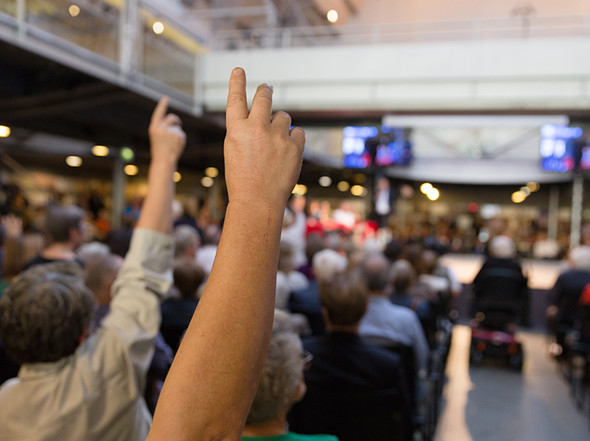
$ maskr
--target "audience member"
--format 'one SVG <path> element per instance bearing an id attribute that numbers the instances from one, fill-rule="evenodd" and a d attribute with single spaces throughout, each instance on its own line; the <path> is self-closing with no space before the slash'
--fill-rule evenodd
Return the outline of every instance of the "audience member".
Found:
<path id="1" fill-rule="evenodd" d="M 153 114 L 150 129 L 152 159 L 148 177 L 148 194 L 127 256 L 114 286 L 110 310 L 97 331 L 89 336 L 95 303 L 92 293 L 84 284 L 80 274 L 64 273 L 64 265 L 72 266 L 74 246 L 81 237 L 81 214 L 75 209 L 67 210 L 57 223 L 62 234 L 51 233 L 54 243 L 69 245 L 63 254 L 52 253 L 42 254 L 42 258 L 69 257 L 70 262 L 36 266 L 18 276 L 6 291 L 0 302 L 0 334 L 7 352 L 17 361 L 23 363 L 18 378 L 6 382 L 0 389 L 0 425 L 4 439 L 54 440 L 144 440 L 148 434 L 151 418 L 143 397 L 145 377 L 153 351 L 153 343 L 159 328 L 159 298 L 167 292 L 171 282 L 170 265 L 172 260 L 171 205 L 174 192 L 173 174 L 186 140 L 177 116 L 165 114 L 168 100 L 162 99 Z"/>
<path id="2" fill-rule="evenodd" d="M 306 264 L 297 269 L 306 276 L 309 281 L 315 280 L 315 275 L 313 272 L 312 265 L 313 259 L 316 253 L 326 248 L 322 235 L 316 233 L 312 233 L 307 236 L 305 247 L 305 252 L 307 260 Z"/>
<path id="3" fill-rule="evenodd" d="M 278 271 L 277 276 L 277 285 L 276 304 L 279 309 L 286 309 L 291 293 L 298 290 L 303 290 L 309 286 L 309 282 L 305 275 L 296 270 L 294 259 L 294 251 L 292 245 L 288 242 L 281 241 L 279 255 Z"/>
<path id="4" fill-rule="evenodd" d="M 509 326 L 510 323 L 521 322 L 525 323 L 528 318 L 528 301 L 527 280 L 517 259 L 516 247 L 512 239 L 505 235 L 499 235 L 490 240 L 488 248 L 489 256 L 474 279 L 473 284 L 473 299 L 471 309 L 472 315 L 483 311 L 487 324 L 495 326 Z"/>
<path id="5" fill-rule="evenodd" d="M 197 251 L 196 256 L 196 260 L 200 267 L 204 269 L 206 276 L 210 274 L 217 251 L 221 233 L 220 229 L 217 225 L 211 224 L 205 227 L 203 235 L 203 242 L 201 247 Z"/>
<path id="6" fill-rule="evenodd" d="M 76 254 L 78 258 L 82 263 L 85 268 L 92 265 L 100 260 L 104 257 L 110 254 L 110 250 L 108 245 L 96 241 L 85 243 L 76 249 Z"/>
<path id="7" fill-rule="evenodd" d="M 307 263 L 305 251 L 305 238 L 307 221 L 305 213 L 306 199 L 304 196 L 294 196 L 289 202 L 289 208 L 285 214 L 283 228 L 281 235 L 281 242 L 286 242 L 290 244 L 293 250 L 293 263 L 295 268 L 299 268 Z"/>
<path id="8" fill-rule="evenodd" d="M 277 330 L 286 327 L 279 322 L 274 328 L 258 388 L 248 415 L 241 440 L 296 441 L 314 440 L 321 441 L 337 441 L 336 437 L 329 435 L 300 435 L 288 431 L 287 414 L 294 403 L 300 401 L 306 392 L 306 388 L 303 371 L 311 362 L 311 355 L 304 353 L 300 339 L 295 333 Z"/>
<path id="9" fill-rule="evenodd" d="M 93 294 L 97 304 L 94 313 L 92 330 L 97 329 L 109 311 L 112 298 L 112 289 L 116 278 L 123 264 L 123 260 L 120 256 L 113 254 L 108 254 L 93 262 L 91 261 L 85 268 L 85 275 L 84 280 L 85 284 Z"/>
<path id="10" fill-rule="evenodd" d="M 393 288 L 393 292 L 391 296 L 391 300 L 393 304 L 406 307 L 416 312 L 424 331 L 425 335 L 429 335 L 432 326 L 432 322 L 435 317 L 432 309 L 429 303 L 420 297 L 412 297 L 409 293 L 411 287 L 415 281 L 416 275 L 414 269 L 410 263 L 403 258 L 393 263 L 391 270 L 391 283 Z"/>
<path id="11" fill-rule="evenodd" d="M 86 241 L 88 225 L 86 219 L 86 214 L 83 209 L 76 206 L 62 206 L 56 205 L 48 208 L 45 224 L 45 232 L 47 236 L 48 244 L 39 254 L 25 265 L 25 268 L 29 268 L 35 265 L 59 261 L 74 261 L 83 264 L 75 253 L 78 247 Z"/>
<path id="12" fill-rule="evenodd" d="M 195 260 L 200 244 L 200 238 L 197 230 L 193 227 L 189 225 L 179 225 L 174 228 L 175 250 L 174 258 L 185 257 Z"/>
<path id="13" fill-rule="evenodd" d="M 312 264 L 314 273 L 316 279 L 311 281 L 308 287 L 302 290 L 294 291 L 291 295 L 288 305 L 288 310 L 294 313 L 304 314 L 308 321 L 313 335 L 321 335 L 325 333 L 325 326 L 322 311 L 319 292 L 319 287 L 321 283 L 327 283 L 336 273 L 344 271 L 348 262 L 346 258 L 342 256 L 334 250 L 325 249 L 316 253 L 313 258 Z"/>
<path id="14" fill-rule="evenodd" d="M 362 268 L 368 284 L 369 298 L 367 311 L 360 323 L 359 332 L 361 336 L 386 338 L 393 342 L 402 343 L 413 347 L 417 370 L 423 376 L 427 372 L 429 356 L 429 347 L 419 320 L 415 312 L 408 308 L 392 304 L 388 287 L 390 272 L 390 265 L 386 257 L 381 254 L 375 254 L 368 257 L 363 263 Z"/>
<path id="15" fill-rule="evenodd" d="M 568 255 L 568 260 L 569 268 L 560 274 L 553 287 L 551 294 L 551 305 L 547 310 L 547 315 L 556 337 L 559 344 L 563 345 L 567 330 L 571 329 L 576 317 L 576 311 L 580 297 L 585 287 L 590 281 L 590 247 L 583 245 L 573 248 Z"/>
<path id="16" fill-rule="evenodd" d="M 167 344 L 176 352 L 180 343 L 182 336 L 186 330 L 190 322 L 198 303 L 197 294 L 199 288 L 205 279 L 205 274 L 202 268 L 198 266 L 194 259 L 185 257 L 175 259 L 173 266 L 173 275 L 174 285 L 173 289 L 178 294 L 164 301 L 161 306 L 162 316 L 161 332 Z"/>
<path id="17" fill-rule="evenodd" d="M 294 430 L 304 433 L 318 430 L 337 435 L 342 440 L 359 439 L 382 439 L 387 433 L 381 433 L 380 438 L 374 438 L 375 432 L 379 432 L 393 421 L 392 408 L 403 409 L 406 419 L 409 414 L 407 399 L 402 381 L 402 366 L 398 355 L 383 348 L 367 344 L 361 340 L 358 334 L 359 322 L 366 310 L 368 292 L 365 280 L 357 270 L 334 275 L 329 282 L 323 281 L 320 288 L 320 296 L 328 333 L 322 336 L 317 336 L 304 340 L 304 349 L 313 354 L 314 362 L 305 376 L 305 381 L 308 387 L 308 394 L 301 403 L 295 405 L 293 411 Z M 372 393 L 379 391 L 385 396 L 385 391 L 396 391 L 377 409 L 372 408 L 373 404 L 368 401 Z M 350 407 L 358 408 L 367 405 L 366 411 L 371 415 L 355 415 L 350 419 L 343 421 L 338 418 Z M 326 400 L 331 401 L 327 407 L 318 410 L 318 401 L 326 405 Z M 364 438 L 358 438 L 359 434 L 363 434 Z M 338 401 L 332 398 L 339 395 Z M 367 401 L 359 398 L 364 397 Z"/>

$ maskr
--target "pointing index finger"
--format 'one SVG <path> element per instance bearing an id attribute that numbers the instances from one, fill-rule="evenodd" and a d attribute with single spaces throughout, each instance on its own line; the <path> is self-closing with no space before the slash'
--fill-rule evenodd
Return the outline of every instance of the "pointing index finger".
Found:
<path id="1" fill-rule="evenodd" d="M 163 96 L 158 103 L 152 114 L 151 123 L 152 125 L 157 123 L 164 119 L 167 110 L 168 104 L 168 98 L 167 96 Z"/>
<path id="2" fill-rule="evenodd" d="M 235 68 L 232 72 L 229 82 L 229 87 L 226 114 L 226 126 L 228 127 L 240 120 L 246 119 L 248 116 L 248 110 L 246 92 L 246 82 L 245 73 L 242 68 Z"/>

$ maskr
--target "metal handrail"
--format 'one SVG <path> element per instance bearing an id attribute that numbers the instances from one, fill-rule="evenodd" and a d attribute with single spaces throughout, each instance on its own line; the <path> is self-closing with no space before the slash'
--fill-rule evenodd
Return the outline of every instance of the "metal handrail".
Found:
<path id="1" fill-rule="evenodd" d="M 441 37 L 454 40 L 470 40 L 515 38 L 530 38 L 554 36 L 563 37 L 590 35 L 590 15 L 565 15 L 561 16 L 517 17 L 491 19 L 464 20 L 436 22 L 393 23 L 333 25 L 278 28 L 269 28 L 253 30 L 230 30 L 217 32 L 210 44 L 215 49 L 237 48 L 242 49 L 272 47 L 291 47 L 351 44 L 386 44 L 400 42 L 419 42 L 438 41 Z M 283 37 L 278 41 L 274 38 L 277 34 Z M 310 39 L 310 34 L 316 38 Z"/>

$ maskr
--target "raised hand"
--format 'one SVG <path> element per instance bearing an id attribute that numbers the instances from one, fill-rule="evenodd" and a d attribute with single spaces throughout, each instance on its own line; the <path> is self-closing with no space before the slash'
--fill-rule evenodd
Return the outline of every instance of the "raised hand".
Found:
<path id="1" fill-rule="evenodd" d="M 230 77 L 226 117 L 227 131 L 224 147 L 226 181 L 230 203 L 237 201 L 253 204 L 283 209 L 299 176 L 305 139 L 304 131 L 297 127 L 291 129 L 291 116 L 285 112 L 278 112 L 272 116 L 272 86 L 265 84 L 260 85 L 255 94 L 250 112 L 247 105 L 245 72 L 240 68 L 235 68 Z"/>
<path id="2" fill-rule="evenodd" d="M 23 224 L 21 218 L 13 214 L 10 213 L 3 217 L 2 216 L 1 222 L 5 232 L 6 237 L 12 239 L 17 239 L 21 237 L 23 232 Z"/>
<path id="3" fill-rule="evenodd" d="M 186 141 L 186 136 L 182 128 L 182 124 L 180 118 L 176 115 L 171 113 L 167 114 L 168 97 L 164 96 L 159 101 L 152 115 L 148 131 L 150 137 L 152 162 L 157 161 L 171 161 L 176 163 L 183 151 Z"/>

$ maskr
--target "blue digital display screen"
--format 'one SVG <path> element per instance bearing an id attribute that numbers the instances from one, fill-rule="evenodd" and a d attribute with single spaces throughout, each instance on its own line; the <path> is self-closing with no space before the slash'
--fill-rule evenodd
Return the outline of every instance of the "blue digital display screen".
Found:
<path id="1" fill-rule="evenodd" d="M 561 125 L 549 124 L 545 124 L 541 129 L 541 140 L 540 145 L 541 165 L 544 170 L 552 172 L 567 172 L 573 170 L 576 166 L 577 158 L 579 157 L 578 146 L 578 140 L 583 136 L 583 130 L 578 127 L 569 127 Z"/>
<path id="2" fill-rule="evenodd" d="M 366 168 L 374 166 L 378 167 L 399 166 L 410 165 L 412 158 L 411 145 L 402 128 L 395 128 L 384 126 L 379 128 L 375 127 L 359 126 L 348 126 L 343 129 L 343 138 L 342 149 L 344 156 L 344 166 L 350 168 Z"/>

